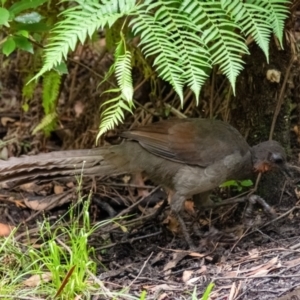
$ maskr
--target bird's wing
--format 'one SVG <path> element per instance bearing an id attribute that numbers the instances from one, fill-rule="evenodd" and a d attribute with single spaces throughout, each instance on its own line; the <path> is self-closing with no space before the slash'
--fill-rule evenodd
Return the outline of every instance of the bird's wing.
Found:
<path id="1" fill-rule="evenodd" d="M 178 162 L 205 167 L 231 154 L 237 152 L 243 155 L 247 153 L 250 149 L 248 144 L 238 131 L 228 124 L 221 121 L 205 119 L 185 119 L 181 120 L 175 119 L 171 119 L 166 121 L 162 121 L 148 125 L 129 131 L 123 132 L 120 136 L 139 142 L 141 146 L 150 152 L 161 157 Z"/>

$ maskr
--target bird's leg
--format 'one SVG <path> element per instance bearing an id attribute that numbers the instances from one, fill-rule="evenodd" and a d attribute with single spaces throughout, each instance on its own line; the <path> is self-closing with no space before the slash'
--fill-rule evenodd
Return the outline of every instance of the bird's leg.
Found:
<path id="1" fill-rule="evenodd" d="M 262 206 L 264 212 L 268 217 L 273 219 L 277 217 L 277 215 L 274 209 L 268 204 L 266 202 L 264 199 L 256 195 L 250 195 L 248 199 L 248 206 L 245 212 L 245 220 L 250 219 L 252 219 L 254 207 L 254 204 L 258 203 L 261 207 Z"/>
<path id="2" fill-rule="evenodd" d="M 195 218 L 193 224 L 193 230 L 196 236 L 201 237 L 202 237 L 202 235 L 199 229 L 199 220 L 204 213 L 213 209 L 215 205 L 214 201 L 210 198 L 211 192 L 212 191 L 208 191 L 202 193 L 196 194 L 192 197 L 194 204 L 195 209 L 196 207 L 196 211 Z"/>
<path id="3" fill-rule="evenodd" d="M 173 213 L 174 213 L 178 220 L 184 237 L 190 249 L 196 249 L 196 248 L 187 229 L 186 225 L 183 219 L 181 214 L 183 209 L 183 205 L 186 199 L 186 197 L 178 194 L 179 193 L 175 193 L 172 198 L 171 203 L 171 208 Z"/>
<path id="4" fill-rule="evenodd" d="M 188 245 L 191 250 L 196 249 L 196 247 L 193 242 L 189 233 L 188 232 L 186 225 L 181 215 L 181 212 L 173 211 L 176 216 L 176 217 L 179 222 L 184 238 Z"/>
<path id="5" fill-rule="evenodd" d="M 131 184 L 133 184 L 141 187 L 137 188 L 137 192 L 139 197 L 147 197 L 149 195 L 149 191 L 145 188 L 142 187 L 145 186 L 144 180 L 143 179 L 141 171 L 133 174 L 131 180 Z"/>

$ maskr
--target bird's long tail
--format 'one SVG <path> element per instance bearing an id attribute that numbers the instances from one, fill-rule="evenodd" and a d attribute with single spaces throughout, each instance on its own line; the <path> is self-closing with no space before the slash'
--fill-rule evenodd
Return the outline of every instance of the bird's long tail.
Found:
<path id="1" fill-rule="evenodd" d="M 109 175 L 121 173 L 123 169 L 122 168 L 126 163 L 126 156 L 119 155 L 122 153 L 122 145 L 118 145 L 116 146 L 104 147 L 92 149 L 61 151 L 35 155 L 31 156 L 24 156 L 17 158 L 11 158 L 6 161 L 0 159 L 0 182 L 11 182 L 15 184 L 23 183 L 38 178 L 62 176 L 69 176 L 81 174 L 86 175 Z"/>

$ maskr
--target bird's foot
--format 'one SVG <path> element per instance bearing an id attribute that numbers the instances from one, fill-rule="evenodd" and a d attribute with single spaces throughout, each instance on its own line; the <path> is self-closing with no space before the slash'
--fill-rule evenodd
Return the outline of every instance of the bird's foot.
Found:
<path id="1" fill-rule="evenodd" d="M 277 217 L 275 210 L 262 198 L 257 195 L 252 195 L 254 194 L 250 195 L 248 199 L 248 203 L 249 203 L 245 213 L 245 217 L 248 218 L 252 216 L 253 208 L 254 208 L 254 204 L 258 204 L 257 203 L 262 207 L 265 214 L 272 219 Z"/>

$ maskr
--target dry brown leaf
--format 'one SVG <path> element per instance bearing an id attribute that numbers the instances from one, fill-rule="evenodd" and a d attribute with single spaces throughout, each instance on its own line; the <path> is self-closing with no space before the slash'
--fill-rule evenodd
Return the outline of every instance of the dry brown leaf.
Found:
<path id="1" fill-rule="evenodd" d="M 174 216 L 170 215 L 168 216 L 167 216 L 163 222 L 167 227 L 173 234 L 177 234 L 178 233 L 180 228 L 179 229 L 179 224 L 177 219 Z"/>
<path id="2" fill-rule="evenodd" d="M 183 273 L 182 277 L 182 281 L 185 283 L 190 279 L 194 272 L 190 270 L 185 270 Z"/>
<path id="3" fill-rule="evenodd" d="M 160 296 L 156 299 L 161 300 L 169 299 L 168 295 L 165 293 L 161 293 L 163 294 L 159 295 Z"/>
<path id="4" fill-rule="evenodd" d="M 233 282 L 232 286 L 230 288 L 230 293 L 228 297 L 228 300 L 232 300 L 237 299 L 238 296 L 242 287 L 243 287 L 244 282 L 243 281 L 239 281 L 239 283 L 237 286 L 237 282 Z"/>
<path id="5" fill-rule="evenodd" d="M 49 203 L 47 203 L 44 201 L 40 201 L 39 199 L 35 200 L 31 200 L 29 201 L 28 199 L 24 199 L 24 201 L 27 207 L 33 210 L 39 211 L 41 210 L 45 210 L 49 207 Z"/>
<path id="6" fill-rule="evenodd" d="M 238 275 L 238 271 L 229 271 L 231 272 L 226 272 L 223 276 L 224 278 L 228 277 L 227 278 L 237 277 Z"/>
<path id="7" fill-rule="evenodd" d="M 189 280 L 184 284 L 189 285 L 195 285 L 196 282 L 200 280 L 199 279 L 202 277 L 200 276 L 196 277 L 194 277 Z"/>
<path id="8" fill-rule="evenodd" d="M 61 194 L 64 192 L 64 187 L 60 185 L 55 185 L 54 188 L 54 192 L 56 195 Z"/>
<path id="9" fill-rule="evenodd" d="M 8 236 L 15 227 L 7 224 L 0 223 L 0 236 Z"/>
<path id="10" fill-rule="evenodd" d="M 255 249 L 248 251 L 249 255 L 245 257 L 243 257 L 232 264 L 233 268 L 235 266 L 238 266 L 243 263 L 253 261 L 257 259 L 260 255 L 260 251 L 259 253 L 258 249 Z"/>
<path id="11" fill-rule="evenodd" d="M 277 265 L 278 261 L 278 257 L 275 257 L 265 264 L 258 266 L 252 268 L 248 270 L 241 270 L 238 272 L 242 273 L 246 273 L 245 276 L 262 276 L 267 274 L 273 269 L 278 266 Z"/>
<path id="12" fill-rule="evenodd" d="M 196 282 L 200 280 L 199 279 L 202 277 L 200 276 L 196 277 L 194 277 L 187 281 L 186 284 L 187 285 L 195 285 Z"/>
<path id="13" fill-rule="evenodd" d="M 36 191 L 37 185 L 33 182 L 29 182 L 31 183 L 27 183 L 20 185 L 20 189 L 27 192 L 32 193 Z"/>
<path id="14" fill-rule="evenodd" d="M 34 194 L 33 193 L 39 194 L 46 195 L 46 191 L 52 189 L 52 183 L 48 183 L 42 184 L 39 185 L 33 182 L 29 182 L 31 183 L 28 183 L 20 185 L 20 189 L 21 189 L 26 192 Z"/>
<path id="15" fill-rule="evenodd" d="M 23 204 L 24 200 L 18 200 L 13 197 L 9 197 L 9 198 L 5 200 L 15 204 L 17 207 L 22 208 L 26 208 L 26 205 Z"/>
<path id="16" fill-rule="evenodd" d="M 178 251 L 173 253 L 173 258 L 166 263 L 163 269 L 165 272 L 166 270 L 165 274 L 167 274 L 172 268 L 176 267 L 176 266 L 180 260 L 181 261 L 188 253 L 185 251 Z"/>
<path id="17" fill-rule="evenodd" d="M 42 210 L 49 210 L 55 207 L 60 206 L 63 204 L 70 202 L 73 196 L 71 195 L 73 194 L 68 191 L 58 195 L 53 194 L 48 196 L 42 197 L 36 197 L 34 200 L 24 199 L 24 202 L 28 208 L 39 211 Z"/>
<path id="18" fill-rule="evenodd" d="M 191 252 L 187 254 L 190 256 L 195 257 L 200 257 L 201 258 L 206 256 L 206 254 L 202 254 L 195 252 Z"/>
<path id="19" fill-rule="evenodd" d="M 157 263 L 158 262 L 159 262 L 165 258 L 165 252 L 161 251 L 157 253 L 155 257 L 153 257 L 153 259 L 151 261 L 151 265 L 153 265 Z"/>
<path id="20" fill-rule="evenodd" d="M 195 213 L 194 204 L 195 203 L 191 200 L 186 200 L 184 206 L 185 209 L 188 213 L 193 214 Z"/>
<path id="21" fill-rule="evenodd" d="M 52 273 L 48 272 L 41 274 L 37 274 L 32 276 L 24 281 L 23 284 L 26 286 L 31 287 L 35 287 L 41 284 L 42 283 L 51 281 L 52 277 Z"/>
<path id="22" fill-rule="evenodd" d="M 154 207 L 155 211 L 156 210 L 159 208 L 160 208 L 164 201 L 160 201 L 156 203 Z"/>
<path id="23" fill-rule="evenodd" d="M 3 127 L 6 127 L 7 125 L 7 123 L 10 123 L 8 122 L 13 123 L 15 122 L 15 119 L 8 117 L 2 117 L 1 119 L 1 123 Z"/>
<path id="24" fill-rule="evenodd" d="M 73 184 L 75 183 L 71 181 L 72 182 L 68 182 L 66 185 L 67 187 L 72 188 L 76 185 Z"/>
<path id="25" fill-rule="evenodd" d="M 14 125 L 17 127 L 22 127 L 20 128 L 28 127 L 32 126 L 32 123 L 30 122 L 26 122 L 16 121 Z"/>

